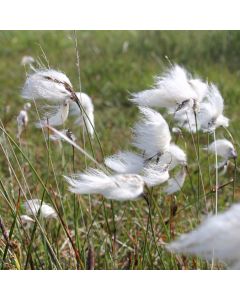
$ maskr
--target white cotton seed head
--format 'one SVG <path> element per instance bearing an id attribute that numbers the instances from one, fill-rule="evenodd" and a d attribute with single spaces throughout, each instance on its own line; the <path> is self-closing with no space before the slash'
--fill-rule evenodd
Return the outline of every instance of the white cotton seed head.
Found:
<path id="1" fill-rule="evenodd" d="M 208 92 L 206 96 L 206 100 L 200 104 L 200 109 L 198 115 L 198 121 L 201 129 L 205 132 L 210 132 L 214 131 L 217 127 L 222 126 L 227 127 L 229 123 L 229 119 L 224 116 L 223 117 L 224 104 L 224 100 L 221 95 L 217 87 L 213 84 L 212 83 L 209 87 Z"/>
<path id="2" fill-rule="evenodd" d="M 186 166 L 187 164 L 187 158 L 186 154 L 180 147 L 175 144 L 171 143 L 169 147 L 170 161 L 169 170 L 171 170 L 177 166 L 179 165 Z M 166 154 L 166 161 L 167 159 L 167 152 Z"/>
<path id="3" fill-rule="evenodd" d="M 106 198 L 110 198 L 118 200 L 133 200 L 137 198 L 143 193 L 144 183 L 144 182 L 141 176 L 134 174 L 126 174 L 122 175 L 115 175 L 113 178 L 115 185 L 119 185 L 120 186 L 112 190 L 106 191 L 105 196 L 106 194 Z"/>
<path id="4" fill-rule="evenodd" d="M 86 132 L 87 131 L 90 135 L 92 139 L 94 136 L 94 127 L 95 129 L 94 120 L 94 114 L 93 112 L 89 112 L 88 111 L 87 116 L 80 116 L 77 118 L 76 119 L 74 123 L 77 125 L 82 126 Z"/>
<path id="5" fill-rule="evenodd" d="M 215 122 L 215 128 L 222 127 L 220 126 L 224 127 L 228 127 L 229 125 L 229 119 L 226 117 L 222 115 L 218 116 L 218 117 Z"/>
<path id="6" fill-rule="evenodd" d="M 23 56 L 21 61 L 21 65 L 24 66 L 33 64 L 35 61 L 35 59 L 31 56 Z"/>
<path id="7" fill-rule="evenodd" d="M 41 208 L 41 214 L 43 217 L 44 218 L 57 218 L 57 214 L 55 210 L 49 205 L 45 204 L 43 204 Z"/>
<path id="8" fill-rule="evenodd" d="M 24 110 L 28 111 L 31 107 L 31 103 L 28 102 L 24 104 Z"/>
<path id="9" fill-rule="evenodd" d="M 28 120 L 28 115 L 26 111 L 25 110 L 21 110 L 17 118 L 17 121 L 18 125 L 27 126 Z"/>
<path id="10" fill-rule="evenodd" d="M 211 261 L 214 253 L 214 258 L 227 264 L 229 268 L 235 268 L 240 266 L 240 234 L 239 236 L 240 228 L 240 204 L 235 204 L 224 213 L 208 217 L 203 223 L 194 230 L 188 233 L 183 235 L 178 239 L 167 246 L 167 249 L 172 252 L 179 253 L 186 255 L 197 255 Z"/>
<path id="11" fill-rule="evenodd" d="M 143 106 L 156 107 L 162 107 L 167 109 L 170 114 L 174 114 L 176 111 L 180 111 L 194 108 L 195 112 L 199 109 L 199 105 L 205 97 L 208 91 L 208 84 L 204 82 L 198 78 L 193 79 L 191 75 L 184 68 L 177 65 L 173 65 L 161 76 L 157 77 L 155 85 L 151 90 L 147 90 L 137 93 L 133 94 L 133 98 L 130 100 L 139 105 Z"/>
<path id="12" fill-rule="evenodd" d="M 218 116 L 222 114 L 223 114 L 224 104 L 224 99 L 223 99 L 221 94 L 216 85 L 212 84 L 211 84 L 208 90 L 207 99 L 213 106 L 216 111 L 216 113 Z"/>
<path id="13" fill-rule="evenodd" d="M 198 95 L 194 89 L 189 83 L 190 76 L 185 69 L 177 65 L 174 65 L 167 70 L 162 76 L 157 77 L 155 87 L 151 90 L 144 91 L 133 95 L 132 101 L 139 105 L 154 107 L 164 107 L 170 110 L 170 111 L 174 111 L 178 108 L 184 103 L 187 104 L 188 101 L 192 99 L 197 99 Z"/>
<path id="14" fill-rule="evenodd" d="M 207 102 L 203 102 L 200 106 L 200 107 L 198 115 L 198 119 L 197 119 L 199 122 L 198 126 L 200 127 L 203 132 L 210 132 L 214 130 L 215 126 L 216 117 L 214 116 L 215 114 L 215 109 L 211 103 Z"/>
<path id="15" fill-rule="evenodd" d="M 100 194 L 109 199 L 122 201 L 127 200 L 131 200 L 135 199 L 140 196 L 143 192 L 144 182 L 140 175 L 130 174 L 108 176 L 103 172 L 99 170 L 94 169 L 90 169 L 84 173 L 78 174 L 71 177 L 64 176 L 70 186 L 69 190 L 74 193 L 79 194 Z"/>
<path id="16" fill-rule="evenodd" d="M 85 173 L 75 174 L 70 177 L 65 176 L 65 178 L 70 186 L 69 189 L 71 192 L 79 194 L 87 194 L 102 193 L 103 190 L 108 186 L 109 182 L 109 176 L 108 176 L 103 172 L 102 171 L 90 168 Z"/>
<path id="17" fill-rule="evenodd" d="M 190 109 L 182 111 L 181 110 L 175 113 L 174 116 L 174 120 L 179 127 L 188 131 L 189 132 L 195 133 L 196 131 L 196 123 L 194 114 L 193 109 Z M 198 121 L 198 129 L 200 128 L 199 123 Z"/>
<path id="18" fill-rule="evenodd" d="M 20 218 L 23 224 L 23 225 L 30 224 L 35 222 L 32 218 L 27 215 L 21 215 Z"/>
<path id="19" fill-rule="evenodd" d="M 26 110 L 21 110 L 18 116 L 17 117 L 17 127 L 18 131 L 17 136 L 19 139 L 23 131 L 27 126 L 28 122 L 28 114 Z"/>
<path id="20" fill-rule="evenodd" d="M 79 107 L 75 102 L 71 102 L 70 105 L 70 112 L 69 114 L 77 117 L 75 121 L 75 124 L 81 126 L 87 130 L 91 136 L 92 138 L 94 135 L 94 127 L 95 129 L 94 120 L 94 106 L 92 100 L 87 94 L 83 93 L 76 93 L 77 96 L 79 100 L 80 104 L 83 108 L 81 112 Z"/>
<path id="21" fill-rule="evenodd" d="M 92 99 L 85 93 L 81 92 L 82 93 L 78 92 L 76 94 L 78 98 L 81 105 L 88 114 L 88 112 L 92 112 L 94 111 L 94 107 Z M 79 116 L 80 112 L 79 106 L 74 102 L 73 101 L 70 105 L 70 115 L 72 115 Z"/>
<path id="22" fill-rule="evenodd" d="M 213 142 L 206 148 L 205 149 L 209 151 L 211 153 L 215 154 L 215 152 L 217 152 L 217 156 L 218 155 L 227 160 L 227 159 L 231 158 L 235 158 L 237 157 L 237 153 L 232 143 L 229 141 L 225 139 L 219 139 L 214 142 Z"/>
<path id="23" fill-rule="evenodd" d="M 40 121 L 36 123 L 36 127 L 41 128 L 41 127 L 45 127 L 46 125 L 57 126 L 63 125 L 66 120 L 67 120 L 69 112 L 69 100 L 65 100 L 62 104 L 53 106 L 50 106 L 48 105 L 41 108 L 46 111 L 43 113 L 43 117 Z"/>
<path id="24" fill-rule="evenodd" d="M 87 117 L 83 111 L 83 115 L 76 118 L 74 123 L 79 126 L 83 127 L 84 131 L 87 131 L 90 135 L 92 139 L 94 136 L 94 130 L 95 126 L 94 121 L 94 115 L 93 111 L 89 111 L 88 113 L 87 111 Z"/>
<path id="25" fill-rule="evenodd" d="M 117 173 L 138 173 L 143 169 L 144 165 L 144 161 L 143 157 L 138 154 L 128 151 L 120 151 L 118 153 L 108 157 L 104 161 L 106 166 L 111 169 Z"/>
<path id="26" fill-rule="evenodd" d="M 170 131 L 167 123 L 160 113 L 149 108 L 143 107 L 139 107 L 142 117 L 139 122 L 136 123 L 133 129 L 133 145 L 144 152 L 144 155 L 149 158 L 158 154 L 161 154 L 168 150 L 171 139 Z"/>
<path id="27" fill-rule="evenodd" d="M 30 215 L 34 215 L 36 216 L 40 208 L 41 202 L 41 200 L 37 199 L 30 199 L 32 200 L 28 200 L 24 202 L 24 206 L 27 214 Z"/>
<path id="28" fill-rule="evenodd" d="M 197 107 L 203 100 L 207 94 L 208 90 L 209 87 L 207 83 L 203 82 L 202 80 L 197 78 L 198 79 L 191 79 L 188 81 L 191 87 L 193 88 L 197 95 L 197 98 L 194 100 L 198 100 L 196 102 Z"/>
<path id="29" fill-rule="evenodd" d="M 173 106 L 171 102 L 170 103 L 166 102 L 165 98 L 162 98 L 162 93 L 157 89 L 152 89 L 150 90 L 146 90 L 136 93 L 135 92 L 132 96 L 134 97 L 130 100 L 133 102 L 138 105 L 142 106 L 151 107 L 165 107 L 169 108 Z"/>
<path id="30" fill-rule="evenodd" d="M 150 187 L 156 186 L 161 184 L 165 182 L 169 179 L 168 166 L 169 165 L 162 165 L 154 163 L 150 163 L 145 167 L 141 173 L 143 179 L 147 186 Z"/>
<path id="31" fill-rule="evenodd" d="M 174 178 L 170 178 L 168 181 L 168 185 L 167 186 L 164 190 L 164 191 L 167 195 L 171 195 L 179 191 L 180 191 L 184 184 L 186 176 L 186 173 L 185 168 L 182 168 L 176 175 Z"/>
<path id="32" fill-rule="evenodd" d="M 27 214 L 37 216 L 39 210 L 40 208 L 40 215 L 44 218 L 56 218 L 57 216 L 57 214 L 55 210 L 49 205 L 43 202 L 41 206 L 41 200 L 37 199 L 32 199 L 24 202 L 24 206 Z"/>
<path id="33" fill-rule="evenodd" d="M 173 132 L 171 133 L 180 134 L 182 133 L 182 130 L 181 129 L 177 127 L 173 127 L 171 131 Z"/>
<path id="34" fill-rule="evenodd" d="M 45 99 L 60 102 L 67 99 L 73 99 L 75 94 L 74 94 L 71 83 L 67 76 L 61 72 L 55 70 L 49 69 L 40 69 L 31 74 L 27 77 L 26 81 L 22 90 L 22 97 L 26 99 L 32 100 Z"/>
<path id="35" fill-rule="evenodd" d="M 196 109 L 198 130 L 202 130 L 204 132 L 213 132 L 217 128 L 221 126 L 225 127 L 229 127 L 229 119 L 223 116 L 224 105 L 224 101 L 219 91 L 215 85 L 212 84 L 208 86 L 207 92 L 204 92 L 204 96 L 200 103 L 199 101 Z M 194 113 L 192 109 L 188 109 L 184 111 L 179 111 L 175 113 L 174 118 L 178 126 L 187 130 L 187 131 L 195 133 L 196 131 L 196 122 Z"/>
<path id="36" fill-rule="evenodd" d="M 161 155 L 159 159 L 159 163 L 162 165 L 167 164 L 170 171 L 175 168 L 175 167 L 180 165 L 182 166 L 186 166 L 187 164 L 187 158 L 186 154 L 180 147 L 175 144 L 171 143 L 169 146 L 169 149 Z"/>

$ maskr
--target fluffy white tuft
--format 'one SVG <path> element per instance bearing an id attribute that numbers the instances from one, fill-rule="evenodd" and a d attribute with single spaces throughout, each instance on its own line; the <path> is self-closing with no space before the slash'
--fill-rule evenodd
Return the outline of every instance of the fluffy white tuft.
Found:
<path id="1" fill-rule="evenodd" d="M 175 167 L 179 165 L 186 166 L 187 164 L 187 156 L 185 152 L 178 146 L 172 143 L 173 144 L 170 144 L 168 152 L 167 153 L 166 151 L 160 159 L 162 161 L 169 164 L 169 170 L 171 170 L 175 168 Z"/>
<path id="2" fill-rule="evenodd" d="M 92 138 L 94 135 L 94 130 L 95 126 L 94 123 L 94 106 L 92 100 L 87 94 L 83 93 L 76 93 L 77 96 L 79 100 L 80 104 L 83 108 L 84 111 L 80 111 L 79 107 L 78 106 L 75 102 L 71 102 L 70 105 L 70 115 L 77 116 L 76 121 L 75 119 L 75 124 L 82 126 L 84 129 L 86 125 L 87 130 L 91 136 Z"/>
<path id="3" fill-rule="evenodd" d="M 175 113 L 174 116 L 174 120 L 177 124 L 177 125 L 183 129 L 187 130 L 189 132 L 195 133 L 196 131 L 196 123 L 194 113 L 192 109 L 188 109 L 183 111 L 181 110 Z M 198 129 L 200 129 L 199 126 L 199 122 L 198 125 Z M 201 103 L 200 106 L 201 108 Z"/>
<path id="4" fill-rule="evenodd" d="M 229 119 L 223 115 L 224 105 L 224 101 L 219 91 L 215 85 L 211 84 L 208 88 L 207 91 L 203 91 L 204 96 L 202 101 L 198 103 L 196 110 L 196 114 L 197 120 L 198 130 L 202 130 L 204 132 L 213 132 L 217 128 L 221 126 L 225 127 L 229 127 Z M 178 126 L 187 130 L 187 131 L 195 133 L 196 131 L 196 122 L 193 110 L 192 109 L 188 109 L 184 111 L 179 111 L 175 113 L 174 118 Z"/>
<path id="5" fill-rule="evenodd" d="M 169 165 L 162 165 L 154 163 L 150 163 L 143 169 L 142 174 L 143 179 L 147 186 L 152 187 L 158 185 L 159 185 L 165 182 L 169 179 L 168 166 Z"/>
<path id="6" fill-rule="evenodd" d="M 177 65 L 175 65 L 170 68 L 161 76 L 157 77 L 156 83 L 153 89 L 134 94 L 132 101 L 139 105 L 154 107 L 163 107 L 168 109 L 172 113 L 178 109 L 188 106 L 192 107 L 194 102 L 200 102 L 204 96 L 206 92 L 207 88 L 207 84 L 203 82 L 199 79 L 192 79 L 185 69 Z"/>
<path id="7" fill-rule="evenodd" d="M 17 117 L 17 127 L 18 131 L 17 134 L 17 138 L 21 138 L 20 137 L 23 131 L 27 126 L 29 118 L 28 120 L 28 114 L 26 110 L 21 110 L 18 116 Z"/>
<path id="8" fill-rule="evenodd" d="M 109 199 L 122 201 L 127 200 L 131 200 L 135 199 L 140 196 L 143 192 L 144 182 L 141 176 L 133 174 L 107 175 L 103 172 L 99 170 L 94 169 L 90 169 L 83 173 L 74 175 L 71 177 L 64 176 L 70 186 L 69 190 L 74 193 L 79 194 L 100 194 Z"/>
<path id="9" fill-rule="evenodd" d="M 200 256 L 208 260 L 211 260 L 214 252 L 214 257 L 219 260 L 227 264 L 231 268 L 240 268 L 240 234 L 239 236 L 240 228 L 240 204 L 235 204 L 224 213 L 208 217 L 198 228 L 191 232 L 183 235 L 177 240 L 169 244 L 167 247 L 168 251 L 185 254 Z"/>
<path id="10" fill-rule="evenodd" d="M 173 132 L 171 133 L 180 134 L 182 133 L 182 130 L 181 129 L 177 127 L 173 127 L 171 131 Z"/>
<path id="11" fill-rule="evenodd" d="M 225 139 L 218 139 L 210 144 L 207 148 L 204 148 L 207 150 L 211 153 L 215 154 L 215 149 L 218 155 L 226 160 L 227 160 L 230 158 L 235 158 L 237 157 L 237 153 L 232 143 L 229 141 Z"/>
<path id="12" fill-rule="evenodd" d="M 195 104 L 197 105 L 196 109 L 198 109 L 199 104 L 201 103 L 207 94 L 208 90 L 209 87 L 207 83 L 203 82 L 201 79 L 197 78 L 198 79 L 191 79 L 188 81 L 190 85 L 194 90 L 196 92 L 197 96 Z"/>
<path id="13" fill-rule="evenodd" d="M 31 107 L 31 103 L 29 102 L 28 102 L 24 104 L 24 110 L 28 111 Z"/>
<path id="14" fill-rule="evenodd" d="M 169 146 L 169 147 L 168 151 L 164 152 L 158 159 L 157 157 L 158 164 L 163 166 L 164 165 L 168 165 L 168 169 L 170 170 L 174 169 L 177 165 L 186 166 L 187 164 L 187 158 L 186 154 L 180 147 L 175 144 L 171 143 Z"/>
<path id="15" fill-rule="evenodd" d="M 43 127 L 47 125 L 56 126 L 62 125 L 67 120 L 69 112 L 69 102 L 70 101 L 66 100 L 60 105 L 54 106 L 45 105 L 47 106 L 42 107 L 42 110 L 45 110 L 43 117 L 40 121 L 36 123 L 36 127 Z"/>
<path id="16" fill-rule="evenodd" d="M 162 98 L 162 93 L 157 89 L 153 89 L 149 90 L 146 90 L 136 93 L 133 94 L 133 99 L 132 97 L 131 101 L 138 105 L 150 107 L 166 107 L 167 103 L 168 104 L 164 98 Z M 169 105 L 171 108 L 170 104 Z"/>
<path id="17" fill-rule="evenodd" d="M 168 185 L 164 190 L 164 192 L 168 195 L 174 194 L 175 193 L 181 190 L 182 187 L 185 181 L 186 175 L 186 173 L 185 168 L 182 168 L 176 175 L 174 178 L 170 178 L 168 181 Z"/>
<path id="18" fill-rule="evenodd" d="M 169 145 L 171 140 L 171 136 L 169 128 L 167 123 L 161 114 L 149 108 L 145 107 L 139 107 L 140 111 L 143 116 L 141 120 L 134 125 L 133 132 L 134 135 L 133 140 L 133 145 L 143 151 L 145 156 L 148 158 L 159 154 L 159 155 L 163 153 L 169 149 Z"/>
<path id="19" fill-rule="evenodd" d="M 208 90 L 208 92 L 206 96 L 206 101 L 202 102 L 200 106 L 200 110 L 198 116 L 198 121 L 202 130 L 205 132 L 210 132 L 214 131 L 217 127 L 221 126 L 228 127 L 229 123 L 229 119 L 224 116 L 223 117 L 224 104 L 224 100 L 216 86 L 213 84 L 211 84 Z"/>
<path id="20" fill-rule="evenodd" d="M 73 94 L 72 86 L 70 81 L 67 76 L 63 73 L 52 69 L 39 69 L 34 72 L 27 77 L 26 81 L 22 90 L 22 97 L 26 99 L 32 100 L 45 99 L 55 101 L 61 101 L 72 98 Z"/>
<path id="21" fill-rule="evenodd" d="M 27 215 L 21 215 L 20 218 L 22 222 L 24 225 L 30 223 L 34 223 L 35 222 L 32 218 Z"/>
<path id="22" fill-rule="evenodd" d="M 27 214 L 37 216 L 37 215 L 40 208 L 40 215 L 44 218 L 56 218 L 57 216 L 57 214 L 55 210 L 49 205 L 43 202 L 41 206 L 41 200 L 37 199 L 31 199 L 33 200 L 28 200 L 24 202 L 24 206 Z"/>
<path id="23" fill-rule="evenodd" d="M 224 127 L 228 127 L 229 125 L 229 118 L 226 117 L 222 115 L 218 116 L 218 117 L 215 122 L 215 128 L 217 128 L 221 126 Z"/>
<path id="24" fill-rule="evenodd" d="M 35 59 L 31 56 L 23 56 L 21 60 L 21 65 L 24 66 L 33 64 L 35 61 Z"/>
<path id="25" fill-rule="evenodd" d="M 105 160 L 105 165 L 114 171 L 118 173 L 138 173 L 143 169 L 144 165 L 144 158 L 141 156 L 135 153 L 128 151 L 120 151 L 118 153 L 108 157 Z"/>

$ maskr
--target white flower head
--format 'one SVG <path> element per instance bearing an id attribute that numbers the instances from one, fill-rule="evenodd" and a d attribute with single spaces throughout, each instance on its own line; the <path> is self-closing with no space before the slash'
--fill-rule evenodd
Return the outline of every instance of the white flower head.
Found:
<path id="1" fill-rule="evenodd" d="M 171 178 L 168 180 L 168 184 L 164 191 L 167 195 L 171 195 L 179 191 L 180 191 L 184 184 L 186 176 L 186 172 L 184 166 L 176 175 L 175 177 Z"/>
<path id="2" fill-rule="evenodd" d="M 240 228 L 240 204 L 235 204 L 224 213 L 208 217 L 203 223 L 194 230 L 186 234 L 184 234 L 178 239 L 167 246 L 168 250 L 175 253 L 181 253 L 185 255 L 197 255 L 210 261 L 213 257 L 218 260 L 227 264 L 230 269 L 240 268 L 240 234 L 239 236 Z"/>
<path id="3" fill-rule="evenodd" d="M 39 210 L 40 208 L 40 215 L 44 218 L 48 219 L 49 218 L 56 218 L 57 216 L 57 214 L 55 210 L 49 205 L 43 202 L 41 206 L 41 200 L 37 199 L 32 199 L 24 202 L 24 206 L 28 215 L 32 215 L 37 216 Z"/>
<path id="4" fill-rule="evenodd" d="M 24 130 L 27 126 L 29 118 L 28 120 L 28 114 L 26 110 L 21 110 L 18 116 L 17 117 L 17 127 L 18 131 L 17 134 L 17 138 L 20 138 L 21 135 Z"/>
<path id="5" fill-rule="evenodd" d="M 29 229 L 34 222 L 35 222 L 32 218 L 27 215 L 22 215 L 20 216 L 21 224 L 25 227 L 23 228 Z"/>
<path id="6" fill-rule="evenodd" d="M 35 61 L 35 59 L 31 56 L 23 56 L 21 61 L 21 65 L 24 66 L 33 64 Z"/>
<path id="7" fill-rule="evenodd" d="M 22 90 L 22 97 L 26 99 L 32 100 L 45 99 L 54 101 L 61 102 L 67 99 L 71 99 L 75 101 L 77 100 L 76 94 L 75 94 L 70 81 L 68 77 L 64 73 L 51 69 L 39 69 L 32 73 L 27 77 L 26 81 Z"/>
<path id="8" fill-rule="evenodd" d="M 70 102 L 70 115 L 78 116 L 77 117 L 74 123 L 84 128 L 86 127 L 87 130 L 92 137 L 94 136 L 94 106 L 91 98 L 86 94 L 81 92 L 82 93 L 76 93 L 77 96 L 80 104 L 83 109 L 80 110 L 79 106 L 74 102 Z"/>
<path id="9" fill-rule="evenodd" d="M 198 130 L 202 130 L 204 132 L 213 132 L 217 128 L 221 126 L 225 127 L 229 127 L 229 119 L 223 115 L 224 105 L 224 101 L 219 91 L 215 85 L 209 85 L 207 90 L 204 94 L 203 101 L 199 102 L 195 111 L 196 112 L 197 124 Z M 196 131 L 196 121 L 193 109 L 187 109 L 184 111 L 180 111 L 176 112 L 174 116 L 174 120 L 176 121 L 178 126 L 187 130 L 187 131 L 195 133 Z"/>
<path id="10" fill-rule="evenodd" d="M 208 92 L 206 96 L 206 101 L 204 101 L 200 104 L 200 108 L 198 116 L 198 121 L 200 125 L 200 128 L 205 132 L 213 132 L 216 128 L 221 126 L 226 127 L 228 127 L 229 123 L 229 119 L 224 116 L 223 117 L 224 104 L 224 100 L 221 95 L 219 91 L 215 85 L 212 83 L 209 87 Z"/>
<path id="11" fill-rule="evenodd" d="M 210 144 L 205 150 L 207 150 L 211 153 L 215 154 L 216 151 L 217 153 L 217 155 L 227 160 L 231 158 L 235 158 L 237 157 L 237 153 L 232 143 L 229 141 L 225 139 L 218 139 Z"/>
<path id="12" fill-rule="evenodd" d="M 178 134 L 178 135 L 182 133 L 182 130 L 181 129 L 177 127 L 173 127 L 171 131 L 172 131 L 172 133 Z"/>
<path id="13" fill-rule="evenodd" d="M 140 196 L 143 192 L 144 182 L 140 175 L 133 174 L 107 175 L 103 172 L 99 170 L 94 169 L 90 169 L 83 173 L 77 174 L 70 177 L 65 176 L 65 178 L 70 185 L 69 190 L 74 193 L 79 194 L 100 194 L 109 199 L 122 201 L 127 200 L 133 200 Z"/>
<path id="14" fill-rule="evenodd" d="M 177 65 L 173 65 L 161 76 L 157 77 L 156 83 L 154 88 L 150 90 L 145 90 L 145 91 L 134 94 L 132 101 L 139 105 L 154 107 L 163 107 L 168 109 L 170 113 L 183 109 L 187 107 L 193 107 L 194 103 L 201 101 L 206 89 L 207 84 L 203 82 L 199 79 L 192 80 L 191 74 L 190 76 L 185 69 Z"/>
<path id="15" fill-rule="evenodd" d="M 179 127 L 188 131 L 189 132 L 196 133 L 196 122 L 194 113 L 193 109 L 189 109 L 187 110 L 183 110 L 177 111 L 174 115 L 174 120 Z M 198 125 L 198 130 L 200 129 L 200 125 L 198 121 L 197 127 Z M 201 102 L 199 106 L 200 108 L 201 106 Z"/>
<path id="16" fill-rule="evenodd" d="M 20 218 L 24 226 L 25 225 L 30 224 L 35 222 L 32 218 L 27 215 L 21 215 Z"/>
<path id="17" fill-rule="evenodd" d="M 54 126 L 58 126 L 63 125 L 66 120 L 67 120 L 69 112 L 69 100 L 65 100 L 59 105 L 46 105 L 41 108 L 41 111 L 45 111 L 43 113 L 43 117 L 40 121 L 36 123 L 36 127 L 44 127 L 48 125 Z"/>
<path id="18" fill-rule="evenodd" d="M 168 165 L 162 165 L 158 163 L 149 163 L 142 171 L 142 177 L 147 186 L 151 187 L 159 185 L 165 182 L 169 179 Z"/>
<path id="19" fill-rule="evenodd" d="M 136 123 L 133 129 L 133 145 L 144 152 L 145 157 L 148 159 L 154 156 L 159 155 L 159 156 L 166 151 L 168 151 L 171 139 L 170 131 L 167 123 L 160 113 L 149 108 L 145 107 L 139 107 L 141 113 L 143 117 L 140 121 Z"/>
<path id="20" fill-rule="evenodd" d="M 28 102 L 24 104 L 24 110 L 28 111 L 31 107 L 31 103 L 29 102 Z"/>
<path id="21" fill-rule="evenodd" d="M 170 171 L 174 169 L 175 167 L 180 165 L 182 166 L 186 166 L 187 164 L 187 158 L 186 154 L 180 147 L 173 143 L 172 142 L 169 146 L 169 147 L 168 151 L 164 152 L 160 157 L 158 160 L 160 164 L 165 165 L 163 164 L 167 164 Z"/>
<path id="22" fill-rule="evenodd" d="M 105 165 L 117 173 L 138 173 L 143 169 L 144 165 L 144 158 L 138 154 L 128 151 L 119 151 L 118 153 L 108 157 L 105 160 Z"/>
<path id="23" fill-rule="evenodd" d="M 169 176 L 168 169 L 170 164 L 165 163 L 167 159 L 165 161 L 161 160 L 162 156 L 159 160 L 155 159 L 146 162 L 143 156 L 132 152 L 127 151 L 123 152 L 120 151 L 116 154 L 106 158 L 105 161 L 105 165 L 111 169 L 115 172 L 119 174 L 127 174 L 131 173 L 140 174 L 147 186 L 151 186 L 150 187 L 158 185 L 168 180 Z"/>
<path id="24" fill-rule="evenodd" d="M 197 95 L 196 100 L 195 98 L 195 103 L 193 103 L 197 106 L 195 108 L 197 112 L 200 104 L 206 96 L 208 91 L 209 85 L 205 82 L 198 78 L 194 78 L 196 79 L 190 79 L 188 82 L 192 88 L 193 88 Z"/>

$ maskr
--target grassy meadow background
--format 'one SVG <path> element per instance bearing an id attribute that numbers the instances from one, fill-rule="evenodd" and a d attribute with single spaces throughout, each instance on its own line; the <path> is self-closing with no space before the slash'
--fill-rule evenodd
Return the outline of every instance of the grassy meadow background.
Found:
<path id="1" fill-rule="evenodd" d="M 225 99 L 225 115 L 231 119 L 229 130 L 234 139 L 237 150 L 239 153 L 240 130 L 239 123 L 240 105 L 240 31 L 82 31 L 77 33 L 66 31 L 0 31 L 0 117 L 3 125 L 0 130 L 5 129 L 13 140 L 6 138 L 0 133 L 2 141 L 0 151 L 0 215 L 6 230 L 10 230 L 10 241 L 8 245 L 0 230 L 0 266 L 4 269 L 86 269 L 94 267 L 96 269 L 194 269 L 225 268 L 219 264 L 211 265 L 200 259 L 172 255 L 164 250 L 164 244 L 174 239 L 180 234 L 194 229 L 208 213 L 215 212 L 213 186 L 214 188 L 215 174 L 211 167 L 214 163 L 214 157 L 208 157 L 204 151 L 200 151 L 200 161 L 205 190 L 200 186 L 200 194 L 197 198 L 198 182 L 198 169 L 191 135 L 184 132 L 184 139 L 178 139 L 177 143 L 187 152 L 193 188 L 188 176 L 182 191 L 173 196 L 165 197 L 160 186 L 150 191 L 151 199 L 150 219 L 148 205 L 143 200 L 119 203 L 105 200 L 100 196 L 75 196 L 67 191 L 67 186 L 62 176 L 94 165 L 75 149 L 74 165 L 72 147 L 64 143 L 62 148 L 52 142 L 45 141 L 41 130 L 34 127 L 36 112 L 33 106 L 30 112 L 30 123 L 22 138 L 22 146 L 18 149 L 16 118 L 25 102 L 20 95 L 26 76 L 24 67 L 20 65 L 21 59 L 26 54 L 40 59 L 46 64 L 43 51 L 47 57 L 50 66 L 67 74 L 77 92 L 80 88 L 78 70 L 80 69 L 81 90 L 92 97 L 95 108 L 95 124 L 105 155 L 109 155 L 121 150 L 130 149 L 131 128 L 138 117 L 137 108 L 128 101 L 130 94 L 147 88 L 153 84 L 153 77 L 163 71 L 170 61 L 185 66 L 187 70 L 205 80 L 216 83 Z M 38 198 L 57 207 L 63 221 L 58 220 L 39 220 L 42 230 L 38 225 L 24 230 L 18 220 L 18 215 L 25 213 L 22 204 L 25 199 L 21 190 L 24 190 L 28 199 Z M 239 179 L 239 169 L 234 176 L 234 167 L 230 166 L 227 174 L 219 177 L 219 184 L 225 184 L 235 176 L 236 180 L 235 185 L 229 184 L 219 191 L 219 212 L 240 199 Z M 71 129 L 77 137 L 77 143 L 91 153 L 88 140 L 83 138 L 82 129 L 72 124 L 74 120 L 70 117 L 65 126 Z M 200 133 L 200 145 L 202 149 L 213 137 Z M 102 163 L 102 156 L 96 138 L 93 143 L 95 156 Z M 228 133 L 223 129 L 217 129 L 217 138 L 225 137 L 230 140 Z M 80 58 L 80 68 L 77 63 L 76 46 L 76 36 Z"/>

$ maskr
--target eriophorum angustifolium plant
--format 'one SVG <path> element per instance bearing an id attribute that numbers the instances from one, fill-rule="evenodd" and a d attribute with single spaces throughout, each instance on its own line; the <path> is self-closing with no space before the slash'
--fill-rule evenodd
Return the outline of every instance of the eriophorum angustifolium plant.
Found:
<path id="1" fill-rule="evenodd" d="M 94 42 L 86 33 L 84 45 L 79 42 L 77 33 L 75 33 L 64 53 L 55 48 L 57 59 L 65 61 L 59 66 L 58 60 L 51 58 L 55 63 L 50 63 L 51 48 L 41 49 L 41 55 L 24 52 L 18 56 L 17 72 L 11 75 L 20 87 L 11 86 L 10 90 L 20 100 L 17 107 L 13 99 L 8 101 L 0 122 L 1 175 L 0 182 L 0 265 L 2 269 L 208 269 L 239 268 L 240 262 L 239 248 L 240 244 L 239 191 L 239 170 L 237 162 L 239 141 L 235 119 L 238 107 L 233 104 L 230 93 L 224 88 L 230 86 L 234 92 L 237 87 L 236 75 L 226 72 L 224 65 L 219 64 L 218 72 L 210 72 L 217 66 L 211 65 L 208 70 L 205 62 L 196 68 L 179 54 L 167 53 L 171 60 L 164 59 L 158 66 L 159 58 L 156 54 L 158 35 L 128 32 L 123 33 L 112 41 L 110 35 L 102 40 L 96 34 Z M 144 80 L 145 72 L 137 71 L 141 66 L 140 60 L 145 68 L 149 80 Z M 141 58 L 141 49 L 152 55 L 148 62 L 145 55 Z M 120 45 L 120 56 L 111 51 Z M 3 87 L 3 94 L 8 84 L 7 80 Z M 89 67 L 82 67 L 86 61 Z M 177 38 L 171 36 L 172 42 Z"/>

